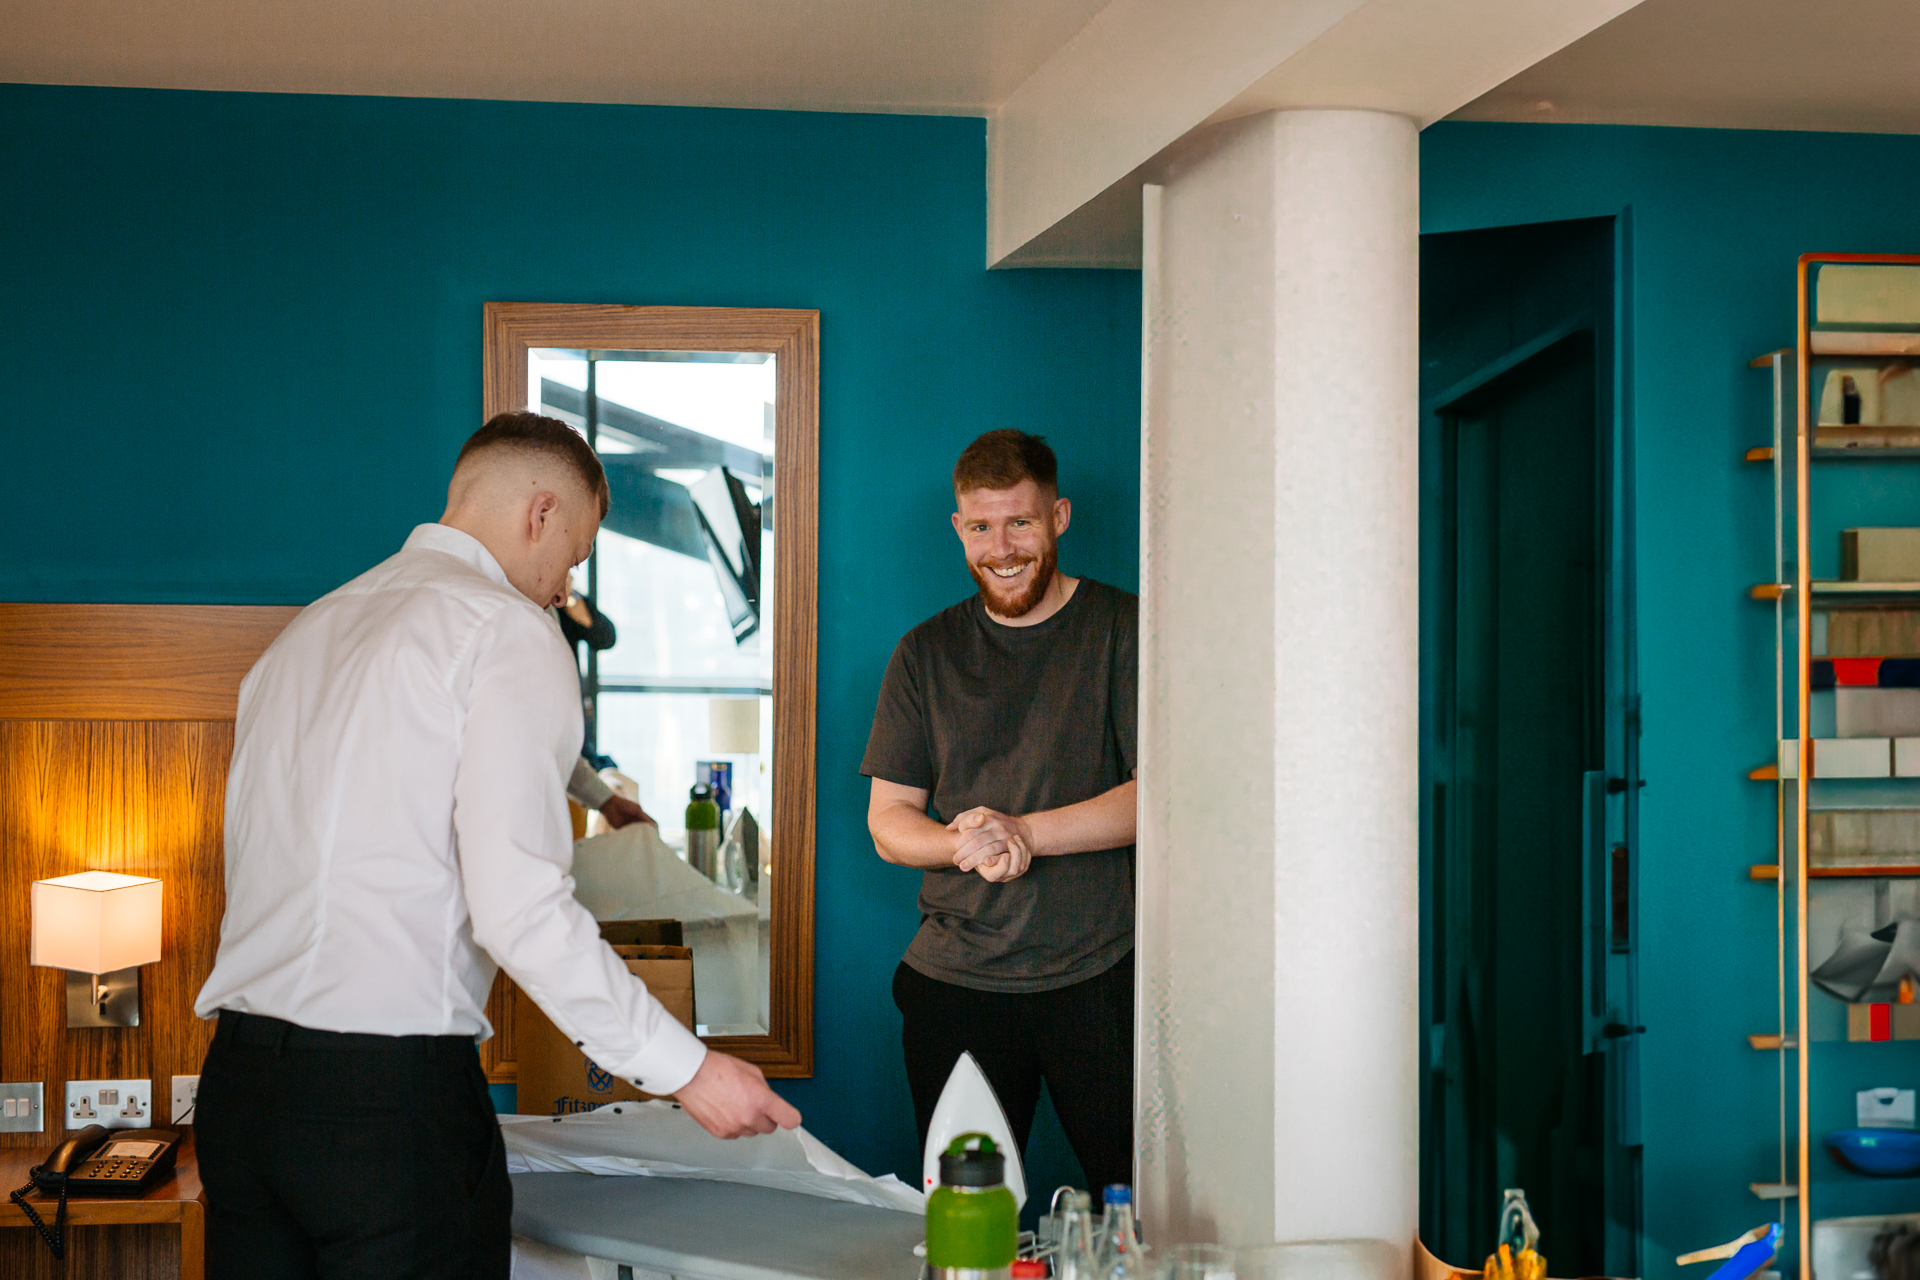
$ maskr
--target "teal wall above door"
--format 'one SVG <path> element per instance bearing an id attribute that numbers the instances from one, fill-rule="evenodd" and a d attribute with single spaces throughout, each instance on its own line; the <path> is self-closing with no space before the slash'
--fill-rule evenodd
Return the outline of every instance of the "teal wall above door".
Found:
<path id="1" fill-rule="evenodd" d="M 1640 1018 L 1646 1276 L 1676 1276 L 1675 1254 L 1723 1241 L 1775 1215 L 1746 1185 L 1777 1178 L 1777 1057 L 1748 1048 L 1746 1035 L 1774 1027 L 1775 909 L 1772 888 L 1748 881 L 1747 864 L 1771 860 L 1775 834 L 1772 791 L 1744 774 L 1769 758 L 1773 714 L 1771 614 L 1746 599 L 1746 588 L 1771 576 L 1771 472 L 1740 462 L 1743 451 L 1771 439 L 1768 375 L 1746 367 L 1751 358 L 1795 341 L 1795 261 L 1802 252 L 1920 252 L 1920 138 L 1556 125 L 1440 123 L 1422 134 L 1423 231 L 1440 232 L 1590 217 L 1621 217 L 1624 272 L 1620 292 L 1631 341 L 1621 354 L 1621 406 L 1635 447 L 1637 640 L 1643 725 L 1637 864 Z M 1849 1211 L 1841 1201 L 1815 1199 L 1815 1216 Z M 1896 504 L 1907 523 L 1920 524 L 1920 503 Z M 1920 1209 L 1920 1183 L 1908 1183 L 1907 1208 Z"/>
<path id="2" fill-rule="evenodd" d="M 0 85 L 0 372 L 7 390 L 0 440 L 14 511 L 0 565 L 0 600 L 303 604 L 395 551 L 411 525 L 438 517 L 452 460 L 481 415 L 481 303 L 496 300 L 814 308 L 822 312 L 816 1076 L 780 1085 L 820 1137 L 866 1169 L 917 1175 L 919 1156 L 888 982 L 916 923 L 917 874 L 880 863 L 865 833 L 866 783 L 857 772 L 883 665 L 901 633 L 972 590 L 948 523 L 950 466 L 965 442 L 990 427 L 1019 426 L 1052 438 L 1076 515 L 1062 564 L 1131 590 L 1137 579 L 1139 289 L 1137 272 L 983 271 L 985 143 L 980 119 L 97 89 Z M 1036 1154 L 1035 1181 L 1078 1179 L 1055 1134 Z"/>

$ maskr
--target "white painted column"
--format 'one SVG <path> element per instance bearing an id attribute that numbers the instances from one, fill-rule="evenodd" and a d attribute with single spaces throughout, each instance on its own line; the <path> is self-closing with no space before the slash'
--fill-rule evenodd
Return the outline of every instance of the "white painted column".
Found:
<path id="1" fill-rule="evenodd" d="M 1385 1240 L 1404 1258 L 1417 1226 L 1418 1109 L 1417 944 L 1417 128 L 1406 117 L 1359 111 L 1283 111 L 1218 126 L 1146 198 L 1143 383 L 1142 742 L 1139 1094 L 1140 1200 L 1154 1239 L 1238 1242 L 1342 1237 Z"/>

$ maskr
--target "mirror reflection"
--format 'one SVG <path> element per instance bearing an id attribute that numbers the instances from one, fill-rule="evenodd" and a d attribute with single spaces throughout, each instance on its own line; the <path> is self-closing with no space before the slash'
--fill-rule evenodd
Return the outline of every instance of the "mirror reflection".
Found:
<path id="1" fill-rule="evenodd" d="M 625 820 L 622 807 L 575 793 L 589 813 L 575 861 L 576 893 L 600 921 L 671 921 L 694 954 L 696 1029 L 704 1035 L 759 1034 L 768 1029 L 772 759 L 775 356 L 768 353 L 534 348 L 528 352 L 528 404 L 579 429 L 594 447 L 607 473 L 612 503 L 591 557 L 577 572 L 561 624 L 580 662 L 587 735 L 582 752 L 607 788 L 639 806 L 647 820 Z"/>

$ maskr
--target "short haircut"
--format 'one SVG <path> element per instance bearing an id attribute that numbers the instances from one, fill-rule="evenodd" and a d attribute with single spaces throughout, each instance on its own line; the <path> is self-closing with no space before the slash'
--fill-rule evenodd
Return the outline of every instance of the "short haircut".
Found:
<path id="1" fill-rule="evenodd" d="M 1030 479 L 1042 490 L 1057 494 L 1057 458 L 1043 437 L 1008 428 L 990 431 L 976 438 L 962 453 L 953 471 L 953 485 L 956 496 L 980 489 L 1001 490 L 1011 488 Z"/>
<path id="2" fill-rule="evenodd" d="M 472 435 L 463 445 L 456 463 L 455 471 L 471 457 L 484 452 L 507 449 L 546 456 L 562 464 L 598 502 L 601 518 L 605 517 L 610 505 L 610 490 L 602 464 L 582 435 L 560 420 L 523 410 L 498 414 Z"/>

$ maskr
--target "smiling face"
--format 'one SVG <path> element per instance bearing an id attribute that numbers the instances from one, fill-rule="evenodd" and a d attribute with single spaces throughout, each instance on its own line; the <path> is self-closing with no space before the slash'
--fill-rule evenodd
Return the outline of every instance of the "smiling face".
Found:
<path id="1" fill-rule="evenodd" d="M 1057 540 L 1069 525 L 1070 504 L 1029 479 L 1007 489 L 975 489 L 959 494 L 953 524 L 964 546 L 968 566 L 991 614 L 1002 619 L 1019 619 L 1034 610 L 1044 599 L 1057 574 Z"/>

